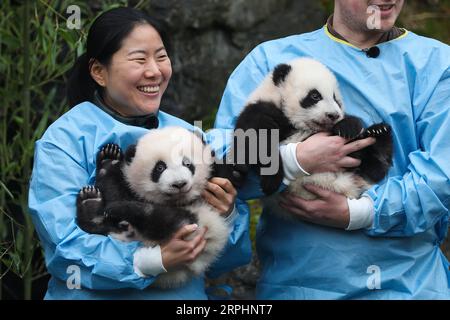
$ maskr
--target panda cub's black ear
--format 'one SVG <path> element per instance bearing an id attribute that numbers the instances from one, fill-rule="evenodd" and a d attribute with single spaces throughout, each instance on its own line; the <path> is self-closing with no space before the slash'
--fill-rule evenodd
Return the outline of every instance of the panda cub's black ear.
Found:
<path id="1" fill-rule="evenodd" d="M 278 64 L 273 71 L 272 77 L 273 83 L 274 81 L 275 86 L 279 86 L 286 78 L 286 77 L 290 72 L 292 68 L 290 65 L 286 64 Z"/>
<path id="2" fill-rule="evenodd" d="M 194 129 L 192 132 L 195 136 L 196 136 L 202 141 L 203 145 L 206 145 L 207 144 L 201 131 L 199 130 Z"/>
<path id="3" fill-rule="evenodd" d="M 202 142 L 205 147 L 207 144 L 207 142 L 205 137 L 200 130 L 193 129 L 192 133 L 199 138 Z M 211 149 L 211 157 L 214 158 L 215 158 L 215 151 Z"/>
<path id="4" fill-rule="evenodd" d="M 127 164 L 131 163 L 135 155 L 136 151 L 136 144 L 131 144 L 127 149 L 125 153 L 125 160 Z"/>

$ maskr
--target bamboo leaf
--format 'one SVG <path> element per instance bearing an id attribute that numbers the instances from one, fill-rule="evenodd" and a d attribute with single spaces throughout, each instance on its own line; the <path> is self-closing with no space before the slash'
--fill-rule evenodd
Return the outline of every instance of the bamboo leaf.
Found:
<path id="1" fill-rule="evenodd" d="M 11 199 L 14 199 L 14 197 L 7 187 L 6 186 L 1 180 L 0 182 L 0 186 L 8 195 Z"/>
<path id="2" fill-rule="evenodd" d="M 14 50 L 20 48 L 21 44 L 20 45 L 20 40 L 15 36 L 11 34 L 6 32 L 5 30 L 1 30 L 0 33 L 0 44 L 4 44 L 5 45 L 11 50 L 11 49 Z"/>

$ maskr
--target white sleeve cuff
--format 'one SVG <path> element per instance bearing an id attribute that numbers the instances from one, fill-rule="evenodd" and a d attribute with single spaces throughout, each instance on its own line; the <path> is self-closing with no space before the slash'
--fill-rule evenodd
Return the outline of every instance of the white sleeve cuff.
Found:
<path id="1" fill-rule="evenodd" d="M 310 174 L 303 169 L 297 161 L 296 150 L 298 143 L 290 143 L 286 145 L 281 145 L 279 149 L 282 161 L 284 173 L 283 183 L 288 186 L 292 180 L 293 182 L 297 177 L 302 175 L 305 176 Z"/>
<path id="2" fill-rule="evenodd" d="M 140 277 L 155 276 L 159 275 L 161 273 L 167 272 L 162 263 L 161 247 L 157 245 L 153 247 L 142 247 L 138 248 L 134 254 L 133 264 L 135 273 L 139 275 Z"/>
<path id="3" fill-rule="evenodd" d="M 371 198 L 366 196 L 364 196 L 359 199 L 351 199 L 347 198 L 348 205 L 349 209 L 350 221 L 348 227 L 345 229 L 348 231 L 360 229 L 365 228 L 369 228 L 372 226 L 374 217 L 374 207 L 373 202 Z"/>

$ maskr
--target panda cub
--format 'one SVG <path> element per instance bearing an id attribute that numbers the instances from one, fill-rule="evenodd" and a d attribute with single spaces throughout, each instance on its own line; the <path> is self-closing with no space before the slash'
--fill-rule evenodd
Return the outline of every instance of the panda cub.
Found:
<path id="1" fill-rule="evenodd" d="M 214 158 L 211 150 L 198 135 L 180 127 L 168 127 L 161 129 L 154 129 L 139 139 L 136 145 L 130 145 L 123 156 L 120 148 L 114 144 L 108 144 L 101 149 L 97 156 L 96 185 L 82 188 L 77 199 L 77 223 L 85 232 L 107 235 L 126 241 L 140 240 L 147 246 L 153 246 L 169 239 L 183 225 L 196 223 L 200 227 L 208 227 L 205 236 L 206 246 L 197 259 L 186 267 L 178 270 L 160 274 L 153 285 L 165 288 L 180 286 L 192 276 L 202 274 L 217 257 L 225 245 L 228 235 L 228 227 L 225 221 L 214 208 L 204 201 L 201 195 L 211 174 Z"/>
<path id="2" fill-rule="evenodd" d="M 390 126 L 385 123 L 375 124 L 366 129 L 359 118 L 344 114 L 343 103 L 336 78 L 330 70 L 318 61 L 308 58 L 299 58 L 290 62 L 277 65 L 252 94 L 239 116 L 236 123 L 233 146 L 228 156 L 233 163 L 232 174 L 228 173 L 230 180 L 239 187 L 250 169 L 255 168 L 261 179 L 261 188 L 266 195 L 271 195 L 279 188 L 284 176 L 281 158 L 278 148 L 274 149 L 278 154 L 270 154 L 271 146 L 287 144 L 293 142 L 300 142 L 316 133 L 324 131 L 353 140 L 369 137 L 376 137 L 376 143 L 350 155 L 361 160 L 361 166 L 341 172 L 333 173 L 322 173 L 299 177 L 289 185 L 288 191 L 307 199 L 315 199 L 314 195 L 303 188 L 303 184 L 312 184 L 341 193 L 351 198 L 357 198 L 373 184 L 383 179 L 392 163 L 392 139 Z M 258 142 L 250 143 L 247 139 L 243 145 L 237 132 L 245 132 L 250 129 L 268 129 L 265 142 L 260 134 L 257 135 Z M 271 159 L 278 159 L 279 169 L 274 175 L 264 175 L 262 170 L 271 164 L 262 161 L 260 152 L 268 152 Z M 251 162 L 250 158 L 255 152 L 258 154 L 256 162 Z M 270 129 L 277 129 L 279 137 L 275 137 Z M 239 153 L 245 151 L 244 157 L 239 157 Z M 250 150 L 252 146 L 259 148 Z M 260 149 L 265 144 L 265 150 Z M 280 207 L 277 211 L 283 211 Z"/>

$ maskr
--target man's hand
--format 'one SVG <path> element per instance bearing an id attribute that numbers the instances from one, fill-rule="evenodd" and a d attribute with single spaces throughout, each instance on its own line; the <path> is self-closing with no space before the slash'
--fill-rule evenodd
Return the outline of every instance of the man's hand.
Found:
<path id="1" fill-rule="evenodd" d="M 367 138 L 358 140 L 348 143 L 346 139 L 338 136 L 330 136 L 329 133 L 320 132 L 311 136 L 309 138 L 298 144 L 296 150 L 297 160 L 301 167 L 310 174 L 324 172 L 336 172 L 346 168 L 359 166 L 361 161 L 357 159 L 347 156 L 351 153 L 364 148 L 376 142 L 375 138 Z"/>
<path id="2" fill-rule="evenodd" d="M 280 202 L 280 206 L 301 219 L 305 221 L 321 225 L 345 229 L 349 225 L 350 219 L 348 204 L 347 199 L 344 195 L 318 187 L 314 185 L 304 185 L 306 190 L 318 196 L 318 198 L 314 200 L 306 200 L 288 193 L 284 193 Z"/>

